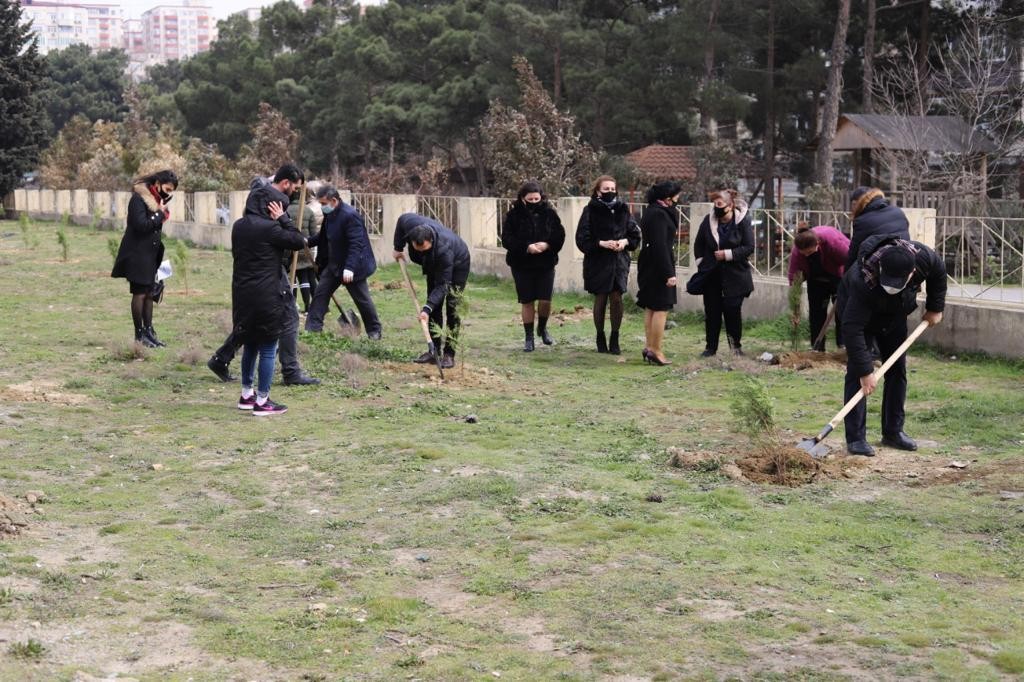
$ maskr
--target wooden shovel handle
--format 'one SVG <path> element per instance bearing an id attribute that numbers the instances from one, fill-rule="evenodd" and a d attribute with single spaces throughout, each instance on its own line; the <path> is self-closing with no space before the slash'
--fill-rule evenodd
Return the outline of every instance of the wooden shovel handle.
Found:
<path id="1" fill-rule="evenodd" d="M 419 317 L 421 311 L 412 281 L 408 273 L 404 259 L 398 259 L 406 284 L 407 284 L 417 317 Z M 432 344 L 433 340 L 430 334 L 429 327 L 429 323 L 425 320 L 420 319 L 421 328 L 427 341 Z"/>
<path id="2" fill-rule="evenodd" d="M 812 349 L 817 348 L 827 334 L 828 330 L 832 323 L 836 313 L 836 307 L 834 303 L 829 311 L 820 331 L 817 337 L 812 345 Z"/>
<path id="3" fill-rule="evenodd" d="M 872 375 L 877 382 L 910 347 L 929 325 L 928 321 L 921 321 L 919 324 L 907 338 Z M 861 388 L 843 407 L 829 423 L 826 429 L 830 431 L 851 411 L 864 396 Z"/>

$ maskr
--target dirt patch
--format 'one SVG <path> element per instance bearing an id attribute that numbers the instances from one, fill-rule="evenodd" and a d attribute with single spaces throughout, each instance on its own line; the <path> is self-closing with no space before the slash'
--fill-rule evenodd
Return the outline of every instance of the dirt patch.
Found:
<path id="1" fill-rule="evenodd" d="M 577 304 L 572 310 L 565 309 L 561 309 L 552 316 L 557 324 L 561 326 L 567 323 L 574 323 L 591 319 L 592 315 L 591 310 L 582 305 Z M 517 324 L 522 321 L 516 319 Z"/>
<path id="2" fill-rule="evenodd" d="M 0 538 L 5 537 L 18 535 L 29 527 L 29 509 L 17 500 L 13 498 L 0 494 Z"/>
<path id="3" fill-rule="evenodd" d="M 796 351 L 782 353 L 778 358 L 780 367 L 797 370 L 813 369 L 830 367 L 835 368 L 844 368 L 847 361 L 846 350 L 832 352 Z"/>
<path id="4" fill-rule="evenodd" d="M 46 403 L 67 406 L 81 405 L 88 402 L 89 396 L 61 391 L 59 383 L 50 381 L 30 381 L 19 384 L 13 384 L 0 388 L 0 400 L 16 402 Z"/>
<path id="5" fill-rule="evenodd" d="M 507 386 L 510 376 L 506 374 L 497 372 L 486 367 L 477 367 L 464 363 L 459 363 L 453 368 L 444 370 L 444 381 L 441 380 L 436 364 L 425 364 L 385 362 L 384 367 L 392 373 L 409 377 L 415 377 L 417 385 L 445 386 L 452 388 L 490 388 Z"/>
<path id="6" fill-rule="evenodd" d="M 746 479 L 754 483 L 771 484 L 795 487 L 812 483 L 819 480 L 851 478 L 847 471 L 864 466 L 864 458 L 840 457 L 833 457 L 826 459 L 815 459 L 806 452 L 791 446 L 773 446 L 740 458 L 735 462 Z"/>
<path id="7" fill-rule="evenodd" d="M 384 282 L 374 279 L 370 284 L 370 289 L 373 291 L 396 290 L 405 288 L 405 283 L 401 280 L 393 280 Z"/>

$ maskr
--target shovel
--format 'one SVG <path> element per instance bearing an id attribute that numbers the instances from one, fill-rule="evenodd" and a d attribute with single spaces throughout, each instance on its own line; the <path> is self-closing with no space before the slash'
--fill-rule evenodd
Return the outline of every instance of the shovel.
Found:
<path id="1" fill-rule="evenodd" d="M 826 336 L 829 328 L 833 322 L 836 312 L 836 307 L 834 303 L 830 309 L 819 333 L 812 345 L 812 350 L 816 349 Z"/>
<path id="2" fill-rule="evenodd" d="M 819 458 L 823 457 L 829 452 L 822 442 L 833 431 L 835 427 L 857 404 L 864 397 L 863 388 L 854 395 L 816 437 L 801 440 L 796 447 L 809 453 L 812 457 Z M 880 380 L 888 370 L 908 349 L 929 325 L 927 321 L 922 321 L 907 338 L 897 350 L 872 374 L 876 381 Z"/>
<path id="3" fill-rule="evenodd" d="M 428 350 L 435 359 L 440 376 L 443 382 L 444 377 L 439 350 L 436 347 L 430 335 L 428 322 L 424 320 L 420 319 L 421 327 L 425 338 L 428 344 Z M 419 317 L 421 309 L 418 302 L 413 284 L 409 275 L 403 258 L 398 260 L 412 299 L 417 317 Z"/>

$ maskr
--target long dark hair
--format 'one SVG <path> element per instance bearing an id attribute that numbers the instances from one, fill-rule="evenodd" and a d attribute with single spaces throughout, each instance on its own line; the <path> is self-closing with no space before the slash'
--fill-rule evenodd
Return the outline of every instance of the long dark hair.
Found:
<path id="1" fill-rule="evenodd" d="M 136 180 L 134 184 L 144 184 L 147 186 L 168 184 L 172 184 L 176 190 L 179 184 L 179 179 L 175 172 L 169 169 L 165 169 L 147 176 L 144 176 Z"/>

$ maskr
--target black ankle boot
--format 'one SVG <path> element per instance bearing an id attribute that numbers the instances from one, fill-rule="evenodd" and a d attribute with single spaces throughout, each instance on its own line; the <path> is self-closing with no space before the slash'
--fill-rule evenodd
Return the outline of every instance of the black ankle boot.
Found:
<path id="1" fill-rule="evenodd" d="M 159 347 L 164 347 L 167 345 L 160 340 L 157 336 L 153 327 L 149 326 L 145 328 L 145 333 L 154 344 Z"/>
<path id="2" fill-rule="evenodd" d="M 727 335 L 727 339 L 729 346 L 732 351 L 734 355 L 743 356 L 744 354 L 739 340 Z"/>
<path id="3" fill-rule="evenodd" d="M 602 330 L 596 334 L 596 346 L 597 352 L 602 353 L 608 353 L 609 351 L 607 342 L 605 334 Z"/>
<path id="4" fill-rule="evenodd" d="M 537 333 L 544 344 L 549 346 L 554 344 L 555 342 L 547 330 L 547 325 L 548 317 L 539 317 L 537 325 Z"/>
<path id="5" fill-rule="evenodd" d="M 535 350 L 534 333 L 534 327 L 533 323 L 523 323 L 525 337 L 524 340 L 524 352 L 532 352 Z"/>
<path id="6" fill-rule="evenodd" d="M 608 353 L 615 355 L 621 355 L 621 350 L 619 344 L 619 333 L 616 329 L 616 331 L 612 331 L 609 337 L 608 348 Z"/>
<path id="7" fill-rule="evenodd" d="M 150 339 L 144 328 L 138 328 L 135 332 L 135 342 L 140 344 L 145 347 L 150 348 L 157 347 L 156 343 Z"/>

